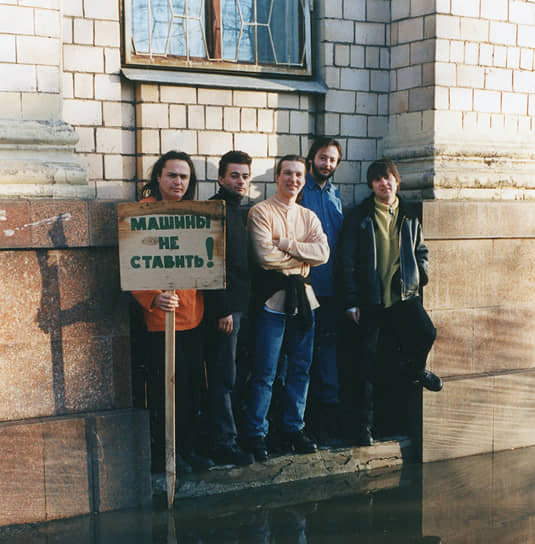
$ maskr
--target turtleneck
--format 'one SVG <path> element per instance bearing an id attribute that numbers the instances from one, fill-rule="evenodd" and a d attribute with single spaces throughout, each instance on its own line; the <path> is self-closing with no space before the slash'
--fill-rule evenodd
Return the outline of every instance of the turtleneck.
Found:
<path id="1" fill-rule="evenodd" d="M 228 203 L 236 206 L 240 205 L 243 197 L 229 191 L 225 187 L 220 186 L 218 192 L 214 198 L 219 199 L 223 199 Z"/>

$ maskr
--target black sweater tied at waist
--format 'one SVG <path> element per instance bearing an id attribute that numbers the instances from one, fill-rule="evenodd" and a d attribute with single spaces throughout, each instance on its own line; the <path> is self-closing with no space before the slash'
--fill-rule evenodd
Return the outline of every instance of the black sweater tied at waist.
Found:
<path id="1" fill-rule="evenodd" d="M 284 312 L 287 317 L 294 317 L 300 321 L 304 330 L 311 330 L 313 323 L 313 316 L 309 301 L 306 292 L 305 285 L 310 283 L 310 279 L 297 274 L 287 275 L 275 270 L 266 270 L 256 266 L 254 271 L 253 282 L 254 286 L 253 290 L 255 299 L 258 305 L 263 307 L 266 301 L 276 292 L 282 290 L 285 292 L 285 297 Z"/>

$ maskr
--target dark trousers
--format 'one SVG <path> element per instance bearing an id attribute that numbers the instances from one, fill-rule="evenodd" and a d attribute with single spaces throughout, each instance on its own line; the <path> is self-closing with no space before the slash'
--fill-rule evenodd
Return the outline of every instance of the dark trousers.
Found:
<path id="1" fill-rule="evenodd" d="M 335 297 L 318 297 L 320 305 L 315 311 L 315 327 L 313 360 L 311 368 L 311 378 L 309 398 L 313 402 L 332 405 L 338 403 L 338 382 L 337 349 L 340 315 L 340 308 L 336 301 Z"/>
<path id="2" fill-rule="evenodd" d="M 390 308 L 374 307 L 362 308 L 359 326 L 345 318 L 342 330 L 341 397 L 344 415 L 342 424 L 349 437 L 355 430 L 355 422 L 358 428 L 365 426 L 371 428 L 374 417 L 374 384 L 379 378 L 383 383 L 392 377 L 396 380 L 405 378 L 409 380 L 425 368 L 427 357 L 436 337 L 436 330 L 429 316 L 423 307 L 420 298 L 414 298 L 396 304 Z"/>
<path id="3" fill-rule="evenodd" d="M 374 381 L 377 366 L 376 364 L 380 338 L 388 337 L 396 348 L 402 370 L 410 379 L 422 372 L 425 368 L 428 355 L 436 338 L 436 330 L 419 297 L 415 297 L 406 301 L 395 304 L 389 308 L 375 307 L 363 308 L 360 323 L 364 363 L 369 377 Z"/>
<path id="4" fill-rule="evenodd" d="M 197 328 L 185 331 L 175 331 L 175 408 L 176 448 L 179 453 L 196 448 L 198 417 L 200 406 L 200 398 L 202 383 L 201 329 Z M 153 473 L 164 472 L 165 466 L 165 332 L 149 332 L 147 336 L 146 364 L 147 368 L 147 396 L 150 413 L 152 468 Z"/>
<path id="5" fill-rule="evenodd" d="M 237 432 L 233 411 L 232 396 L 236 380 L 236 353 L 242 313 L 233 313 L 233 330 L 231 334 L 227 335 L 217 330 L 217 320 L 211 319 L 205 323 L 205 354 L 208 376 L 208 407 L 210 426 L 210 442 L 214 445 L 230 446 L 236 442 Z"/>

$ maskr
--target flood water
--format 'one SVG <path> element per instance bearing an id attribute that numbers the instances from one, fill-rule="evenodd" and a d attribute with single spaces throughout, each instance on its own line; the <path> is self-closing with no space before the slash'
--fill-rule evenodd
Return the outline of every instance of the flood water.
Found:
<path id="1" fill-rule="evenodd" d="M 406 466 L 398 470 L 376 473 L 343 475 L 230 495 L 177 502 L 172 516 L 168 514 L 166 505 L 157 499 L 151 510 L 122 511 L 39 525 L 0 528 L 0 542 L 27 544 L 71 543 L 86 544 L 186 543 L 191 544 L 219 543 L 306 544 L 315 543 L 398 544 L 432 543 L 463 544 L 526 544 L 535 543 L 535 447 L 443 462 Z"/>

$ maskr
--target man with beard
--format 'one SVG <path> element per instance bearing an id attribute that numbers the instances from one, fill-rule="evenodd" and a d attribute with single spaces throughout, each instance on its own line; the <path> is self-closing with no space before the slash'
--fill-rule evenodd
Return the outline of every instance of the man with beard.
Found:
<path id="1" fill-rule="evenodd" d="M 307 416 L 312 432 L 320 446 L 334 446 L 338 444 L 337 429 L 339 397 L 338 393 L 337 342 L 339 315 L 335 297 L 334 260 L 335 250 L 343 221 L 341 196 L 333 184 L 331 179 L 341 159 L 342 149 L 339 142 L 328 137 L 320 137 L 315 140 L 310 148 L 307 158 L 307 169 L 306 182 L 302 191 L 301 205 L 314 211 L 318 216 L 329 243 L 330 255 L 328 262 L 320 266 L 313 267 L 310 274 L 312 286 L 320 304 L 316 312 L 314 354 L 311 370 L 311 382 Z"/>

